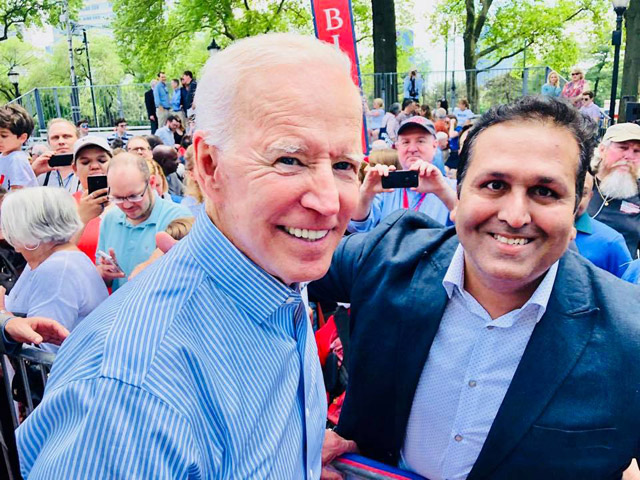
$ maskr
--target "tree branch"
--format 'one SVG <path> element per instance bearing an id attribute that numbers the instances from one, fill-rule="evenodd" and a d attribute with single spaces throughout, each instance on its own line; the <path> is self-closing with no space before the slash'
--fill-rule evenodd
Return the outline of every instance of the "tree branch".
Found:
<path id="1" fill-rule="evenodd" d="M 499 64 L 501 62 L 506 59 L 511 58 L 524 51 L 527 47 L 531 45 L 531 43 L 527 44 L 525 44 L 525 46 L 507 55 L 501 57 L 491 65 L 482 69 L 479 69 L 478 72 L 479 73 L 487 71 L 493 68 Z"/>
<path id="2" fill-rule="evenodd" d="M 271 17 L 264 32 L 262 33 L 268 33 L 271 29 L 273 21 L 280 13 L 282 10 L 285 0 L 281 0 L 276 10 L 272 16 Z"/>
<path id="3" fill-rule="evenodd" d="M 244 6 L 246 11 L 250 11 L 251 9 L 248 3 L 248 0 L 244 0 Z"/>
<path id="4" fill-rule="evenodd" d="M 481 34 L 487 18 L 488 12 L 492 4 L 493 0 L 482 0 L 482 9 L 479 15 L 476 20 L 474 29 L 473 34 L 475 39 L 479 38 Z"/>

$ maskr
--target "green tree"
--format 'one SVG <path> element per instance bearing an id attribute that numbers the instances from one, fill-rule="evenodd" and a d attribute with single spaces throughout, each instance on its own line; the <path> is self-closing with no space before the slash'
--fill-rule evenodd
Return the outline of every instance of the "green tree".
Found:
<path id="1" fill-rule="evenodd" d="M 199 33 L 206 33 L 209 39 L 214 38 L 221 47 L 236 39 L 273 31 L 301 30 L 310 33 L 312 28 L 310 13 L 306 0 L 280 0 L 273 2 L 261 2 L 246 0 L 184 0 L 168 4 L 165 0 L 115 0 L 113 5 L 116 16 L 114 24 L 119 53 L 129 72 L 139 74 L 147 78 L 154 76 L 158 70 L 164 69 L 185 52 Z"/>
<path id="2" fill-rule="evenodd" d="M 23 93 L 28 86 L 26 75 L 31 69 L 36 67 L 44 53 L 30 45 L 26 44 L 17 37 L 12 37 L 0 44 L 0 93 L 6 101 L 12 100 L 15 96 L 14 86 L 9 81 L 7 75 L 10 70 L 14 68 L 21 74 L 20 81 L 20 88 Z"/>
<path id="3" fill-rule="evenodd" d="M 0 41 L 7 41 L 12 31 L 21 37 L 22 32 L 19 27 L 42 26 L 46 24 L 54 26 L 61 26 L 60 18 L 63 11 L 63 0 L 3 0 L 0 4 Z M 70 17 L 75 18 L 78 10 L 84 0 L 68 0 Z"/>
<path id="4" fill-rule="evenodd" d="M 467 95 L 473 107 L 477 107 L 478 99 L 477 69 L 485 70 L 490 69 L 507 59 L 515 57 L 525 51 L 547 58 L 573 60 L 577 51 L 576 42 L 569 37 L 566 29 L 580 21 L 592 26 L 602 24 L 605 20 L 602 15 L 610 8 L 605 0 L 566 0 L 552 3 L 535 0 L 506 0 L 502 2 L 495 2 L 491 0 L 440 0 L 432 19 L 437 26 L 435 30 L 445 36 L 450 28 L 451 18 L 458 22 L 458 31 L 463 31 L 464 47 L 464 63 L 466 71 Z"/>

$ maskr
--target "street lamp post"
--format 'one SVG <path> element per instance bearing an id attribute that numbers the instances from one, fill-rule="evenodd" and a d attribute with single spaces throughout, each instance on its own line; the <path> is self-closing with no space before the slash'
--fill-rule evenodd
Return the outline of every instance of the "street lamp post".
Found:
<path id="1" fill-rule="evenodd" d="M 211 42 L 207 48 L 208 51 L 210 56 L 219 51 L 220 50 L 220 46 L 216 43 L 215 38 L 214 39 L 213 37 Z"/>
<path id="2" fill-rule="evenodd" d="M 609 113 L 611 125 L 615 123 L 616 104 L 617 88 L 620 50 L 622 41 L 622 22 L 624 14 L 628 7 L 631 0 L 611 0 L 617 17 L 616 20 L 616 28 L 612 35 L 612 43 L 614 46 L 614 60 L 612 78 L 612 82 L 610 102 Z"/>
<path id="3" fill-rule="evenodd" d="M 15 97 L 18 98 L 20 97 L 19 84 L 19 73 L 12 68 L 11 69 L 7 75 L 8 75 L 10 83 L 14 86 L 15 93 Z"/>

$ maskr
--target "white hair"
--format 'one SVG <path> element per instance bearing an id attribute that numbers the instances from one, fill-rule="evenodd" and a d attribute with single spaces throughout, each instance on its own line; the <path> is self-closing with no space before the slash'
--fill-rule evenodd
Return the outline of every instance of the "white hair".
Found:
<path id="1" fill-rule="evenodd" d="M 260 75 L 265 69 L 277 66 L 295 66 L 303 70 L 311 66 L 333 68 L 350 77 L 351 67 L 349 58 L 334 46 L 318 40 L 314 37 L 288 33 L 271 33 L 242 39 L 233 43 L 221 51 L 213 54 L 204 66 L 195 96 L 195 102 L 197 106 L 196 129 L 206 132 L 206 143 L 224 151 L 227 142 L 231 138 L 240 118 L 240 109 L 235 107 L 240 93 L 246 87 L 245 79 L 251 75 Z M 272 86 L 277 89 L 277 85 Z"/>
<path id="2" fill-rule="evenodd" d="M 25 246 L 46 243 L 56 243 L 60 244 L 68 242 L 76 232 L 82 228 L 82 223 L 79 217 L 74 199 L 64 188 L 32 187 L 12 191 L 4 197 L 1 208 L 0 223 L 4 238 L 13 246 L 20 245 Z"/>

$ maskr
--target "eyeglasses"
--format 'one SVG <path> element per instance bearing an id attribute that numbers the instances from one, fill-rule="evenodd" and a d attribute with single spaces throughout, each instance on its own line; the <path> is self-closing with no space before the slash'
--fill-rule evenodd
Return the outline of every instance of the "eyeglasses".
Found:
<path id="1" fill-rule="evenodd" d="M 127 151 L 130 152 L 136 152 L 141 153 L 145 151 L 149 151 L 150 150 L 149 148 L 144 146 L 139 146 L 141 147 L 136 147 L 128 148 Z"/>
<path id="2" fill-rule="evenodd" d="M 118 124 L 118 127 L 125 128 L 128 126 L 125 122 L 124 124 Z"/>
<path id="3" fill-rule="evenodd" d="M 580 72 L 574 72 L 576 73 L 571 73 L 572 76 L 579 75 L 580 75 Z"/>
<path id="4" fill-rule="evenodd" d="M 88 123 L 84 123 L 79 126 L 82 128 L 88 129 L 89 128 L 89 124 Z"/>
<path id="5" fill-rule="evenodd" d="M 126 202 L 132 203 L 136 203 L 142 201 L 147 190 L 149 186 L 149 181 L 147 181 L 144 190 L 140 194 L 132 195 L 125 197 L 120 197 L 114 196 L 110 194 L 110 187 L 108 193 L 108 200 L 113 203 L 118 204 L 122 204 Z"/>

